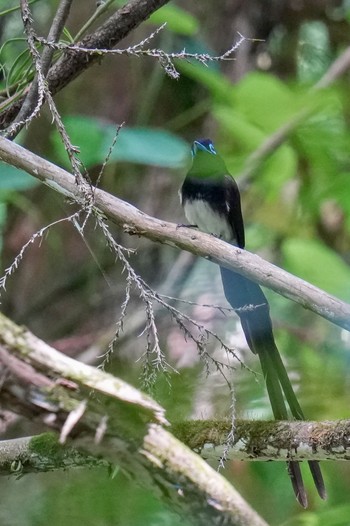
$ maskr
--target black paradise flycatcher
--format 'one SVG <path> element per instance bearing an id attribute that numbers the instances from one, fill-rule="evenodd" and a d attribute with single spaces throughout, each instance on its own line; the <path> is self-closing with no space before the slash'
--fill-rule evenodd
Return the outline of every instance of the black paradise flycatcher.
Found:
<path id="1" fill-rule="evenodd" d="M 211 139 L 197 139 L 192 146 L 192 165 L 180 190 L 180 197 L 189 226 L 195 226 L 207 233 L 212 234 L 242 249 L 245 245 L 244 225 L 241 209 L 240 195 L 236 182 L 229 173 L 223 160 L 217 153 Z M 304 420 L 304 415 L 295 394 L 275 342 L 269 310 L 269 304 L 259 285 L 234 271 L 220 267 L 224 292 L 227 300 L 239 317 L 249 348 L 259 357 L 273 413 L 276 420 L 287 420 L 289 416 L 287 404 L 293 419 Z M 299 461 L 287 461 L 288 471 L 297 500 L 305 509 L 308 504 L 307 497 L 302 478 Z M 320 467 L 318 461 L 308 461 L 309 466 L 318 492 L 322 499 L 326 499 L 326 492 Z M 256 308 L 242 309 L 247 306 Z"/>

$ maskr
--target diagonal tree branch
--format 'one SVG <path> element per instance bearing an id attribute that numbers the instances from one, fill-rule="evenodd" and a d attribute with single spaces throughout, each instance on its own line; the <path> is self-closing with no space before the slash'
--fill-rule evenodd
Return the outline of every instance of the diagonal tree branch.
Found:
<path id="1" fill-rule="evenodd" d="M 350 305 L 303 280 L 298 278 L 274 265 L 247 251 L 236 248 L 212 236 L 185 228 L 179 228 L 175 225 L 152 217 L 142 212 L 135 207 L 99 189 L 94 189 L 95 207 L 112 221 L 120 226 L 131 235 L 143 236 L 154 241 L 167 244 L 193 253 L 233 270 L 253 280 L 298 303 L 335 324 L 350 331 Z M 4 161 L 26 171 L 43 182 L 54 190 L 83 204 L 83 197 L 71 174 L 16 144 L 10 141 L 0 137 L 0 160 Z"/>
<path id="2" fill-rule="evenodd" d="M 244 500 L 228 481 L 216 472 L 203 460 L 162 427 L 160 423 L 165 423 L 163 408 L 150 398 L 118 378 L 72 359 L 53 349 L 27 330 L 16 325 L 4 316 L 0 314 L 0 365 L 3 372 L 2 383 L 2 405 L 23 414 L 39 417 L 43 422 L 60 431 L 60 443 L 67 441 L 84 454 L 103 459 L 106 463 L 119 466 L 140 485 L 151 491 L 174 511 L 195 525 L 222 524 L 229 526 L 266 526 L 265 522 Z M 38 437 L 26 444 L 25 440 L 17 443 L 18 457 L 9 461 L 9 443 L 0 452 L 0 470 L 6 468 L 18 475 L 25 471 L 25 455 L 29 448 L 34 455 L 50 456 L 64 462 L 61 450 L 50 439 Z M 94 465 L 89 460 L 86 465 Z"/>

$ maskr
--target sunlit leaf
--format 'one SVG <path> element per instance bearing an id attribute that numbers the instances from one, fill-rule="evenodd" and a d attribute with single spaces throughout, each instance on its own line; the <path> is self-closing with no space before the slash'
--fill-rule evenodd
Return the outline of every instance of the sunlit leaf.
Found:
<path id="1" fill-rule="evenodd" d="M 299 98 L 281 81 L 272 75 L 261 73 L 251 73 L 242 79 L 235 87 L 233 91 L 233 103 L 236 111 L 241 113 L 252 123 L 269 132 L 272 132 L 282 124 L 291 118 L 300 107 Z"/>

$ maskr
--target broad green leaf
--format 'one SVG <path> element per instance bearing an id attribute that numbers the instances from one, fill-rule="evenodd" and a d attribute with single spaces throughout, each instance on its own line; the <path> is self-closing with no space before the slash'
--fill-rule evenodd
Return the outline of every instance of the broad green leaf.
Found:
<path id="1" fill-rule="evenodd" d="M 287 144 L 280 147 L 264 162 L 261 178 L 259 178 L 259 184 L 262 184 L 266 195 L 270 197 L 274 198 L 281 188 L 284 182 L 294 177 L 296 173 L 298 160 L 295 152 L 292 147 Z"/>
<path id="2" fill-rule="evenodd" d="M 0 162 L 0 191 L 15 191 L 26 190 L 33 187 L 37 186 L 41 182 L 39 180 L 25 172 L 14 167 L 6 163 Z"/>
<path id="3" fill-rule="evenodd" d="M 322 112 L 309 119 L 304 125 L 300 127 L 295 135 L 300 156 L 307 161 L 308 176 L 307 183 L 301 186 L 300 203 L 307 209 L 309 214 L 318 216 L 321 202 L 325 199 L 335 198 L 337 202 L 341 204 L 344 210 L 350 212 L 349 201 L 349 176 L 345 173 L 348 162 L 348 154 L 350 146 L 350 136 L 343 116 L 340 111 L 341 100 L 333 95 L 333 103 L 328 96 L 328 104 Z"/>
<path id="4" fill-rule="evenodd" d="M 299 97 L 288 88 L 282 81 L 271 75 L 263 73 L 251 73 L 243 78 L 234 88 L 233 93 L 233 103 L 236 110 L 241 113 L 252 123 L 269 132 L 273 132 L 281 125 L 291 118 L 300 107 Z"/>
<path id="5" fill-rule="evenodd" d="M 334 174 L 333 178 L 329 181 L 328 188 L 325 189 L 324 197 L 328 198 L 334 198 L 344 211 L 349 219 L 350 221 L 350 173 L 348 172 L 346 173 Z"/>
<path id="6" fill-rule="evenodd" d="M 71 115 L 63 119 L 71 141 L 80 151 L 79 157 L 87 168 L 101 163 L 109 150 L 104 150 L 104 140 L 107 133 L 108 125 L 105 125 L 97 119 L 81 115 L 72 116 Z M 55 129 L 51 135 L 51 140 L 57 161 L 67 168 L 71 168 L 68 157 L 58 133 Z"/>
<path id="7" fill-rule="evenodd" d="M 112 153 L 111 160 L 132 162 L 142 164 L 146 164 L 171 168 L 179 168 L 186 167 L 190 156 L 190 146 L 182 139 L 171 133 L 164 130 L 148 128 L 123 128 L 117 140 L 116 147 Z M 112 137 L 112 132 L 105 143 L 106 150 L 110 144 Z"/>
<path id="8" fill-rule="evenodd" d="M 215 117 L 241 148 L 248 152 L 252 151 L 260 145 L 266 136 L 256 125 L 252 123 L 241 113 L 227 106 L 221 105 L 214 107 L 213 113 Z"/>
<path id="9" fill-rule="evenodd" d="M 297 136 L 300 148 L 303 154 L 308 158 L 311 168 L 313 168 L 317 174 L 318 184 L 320 181 L 320 175 L 325 174 L 329 175 L 335 173 L 338 168 L 338 164 L 340 160 L 347 161 L 350 144 L 350 139 L 344 119 L 340 112 L 340 107 L 341 101 L 335 97 L 331 100 L 329 96 L 325 101 L 329 105 L 324 110 L 306 121 L 297 131 Z"/>
<path id="10" fill-rule="evenodd" d="M 192 35 L 199 31 L 199 21 L 191 14 L 178 6 L 172 5 L 165 5 L 153 13 L 146 22 L 158 25 L 165 23 L 167 23 L 167 28 L 178 34 L 187 35 Z M 117 0 L 117 4 L 122 5 L 127 4 L 126 0 Z"/>
<path id="11" fill-rule="evenodd" d="M 250 121 L 246 115 L 222 105 L 215 107 L 213 113 L 223 128 L 229 134 L 236 147 L 236 151 L 226 158 L 228 168 L 231 169 L 233 174 L 238 173 L 244 167 L 244 161 L 250 153 L 257 149 L 266 138 L 266 134 L 255 124 Z M 284 144 L 275 151 L 262 165 L 261 176 L 259 180 L 264 187 L 264 192 L 273 197 L 280 189 L 283 182 L 294 176 L 296 171 L 297 163 L 296 153 L 290 145 Z M 246 155 L 242 158 L 242 152 Z M 225 133 L 225 137 L 227 138 L 227 133 Z"/>
<path id="12" fill-rule="evenodd" d="M 192 35 L 198 32 L 199 26 L 199 22 L 193 15 L 177 6 L 173 5 L 165 5 L 154 13 L 153 13 L 149 19 L 149 22 L 159 25 L 163 24 L 164 22 L 168 23 L 166 28 L 171 30 L 176 33 L 184 35 Z"/>
<path id="13" fill-rule="evenodd" d="M 309 239 L 290 238 L 283 242 L 282 248 L 282 252 L 284 259 L 284 268 L 296 275 L 336 296 L 340 297 L 345 300 L 350 300 L 350 267 L 333 251 L 317 240 Z"/>
<path id="14" fill-rule="evenodd" d="M 110 157 L 110 161 L 121 161 L 172 168 L 186 167 L 190 150 L 189 145 L 179 137 L 165 130 L 150 128 L 129 128 L 125 127 L 120 130 L 114 149 Z M 87 168 L 103 162 L 112 144 L 116 131 L 116 127 L 91 117 L 77 115 L 67 117 L 63 120 L 73 144 L 79 147 L 80 151 L 79 157 Z M 52 135 L 52 141 L 59 160 L 65 167 L 69 167 L 69 161 L 56 130 Z"/>

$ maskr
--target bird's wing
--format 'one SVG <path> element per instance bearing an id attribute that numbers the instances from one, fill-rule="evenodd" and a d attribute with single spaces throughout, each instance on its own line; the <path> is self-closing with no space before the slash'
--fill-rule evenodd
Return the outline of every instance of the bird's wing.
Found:
<path id="1" fill-rule="evenodd" d="M 240 248 L 244 248 L 245 242 L 244 226 L 241 208 L 240 195 L 237 185 L 233 178 L 229 175 L 225 175 L 224 179 L 225 187 L 225 199 L 228 215 L 228 221 L 234 234 L 236 238 L 237 244 Z"/>

